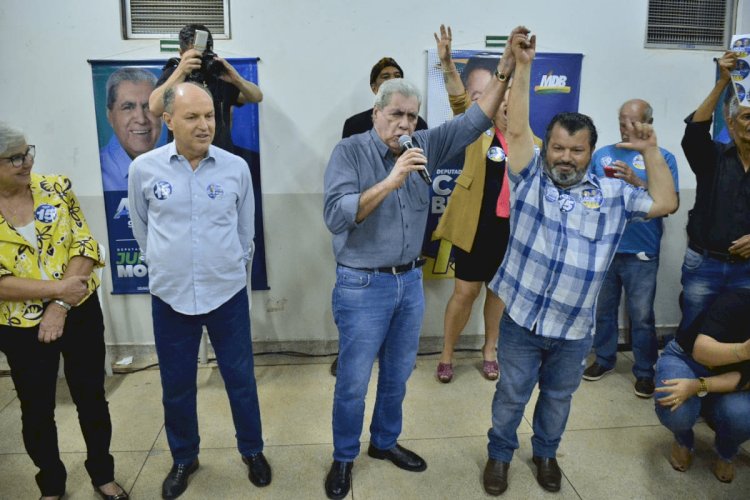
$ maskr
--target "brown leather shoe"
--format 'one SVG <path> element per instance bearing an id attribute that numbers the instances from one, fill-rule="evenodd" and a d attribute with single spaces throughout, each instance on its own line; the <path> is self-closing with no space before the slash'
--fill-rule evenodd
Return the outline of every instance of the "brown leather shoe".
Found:
<path id="1" fill-rule="evenodd" d="M 690 467 L 692 460 L 692 453 L 690 449 L 682 446 L 675 440 L 672 444 L 670 459 L 670 463 L 674 469 L 680 472 L 685 472 Z"/>
<path id="2" fill-rule="evenodd" d="M 537 468 L 537 480 L 538 484 L 548 491 L 553 492 L 559 491 L 561 486 L 561 471 L 555 458 L 546 458 L 534 456 L 533 461 Z"/>
<path id="3" fill-rule="evenodd" d="M 492 459 L 488 459 L 483 474 L 483 485 L 486 492 L 491 495 L 498 496 L 505 492 L 508 486 L 508 475 L 509 463 Z"/>
<path id="4" fill-rule="evenodd" d="M 734 478 L 735 474 L 735 470 L 733 462 L 727 462 L 719 458 L 716 461 L 713 467 L 713 472 L 716 478 L 720 481 L 724 483 L 731 483 Z"/>

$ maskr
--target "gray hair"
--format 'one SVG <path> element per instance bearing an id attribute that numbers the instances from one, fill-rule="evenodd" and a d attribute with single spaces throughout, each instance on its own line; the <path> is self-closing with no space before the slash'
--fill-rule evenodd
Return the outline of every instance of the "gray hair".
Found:
<path id="1" fill-rule="evenodd" d="M 157 79 L 153 73 L 145 69 L 136 67 L 125 67 L 117 70 L 110 75 L 106 83 L 107 108 L 111 110 L 117 99 L 117 88 L 123 81 L 138 82 L 147 82 L 154 86 L 156 85 Z"/>
<path id="2" fill-rule="evenodd" d="M 23 132 L 19 129 L 12 127 L 4 122 L 0 122 L 0 155 L 4 154 L 11 149 L 17 148 L 26 143 L 26 138 Z"/>
<path id="3" fill-rule="evenodd" d="M 419 106 L 421 106 L 422 97 L 420 92 L 414 84 L 401 78 L 397 79 L 392 79 L 385 82 L 381 85 L 375 98 L 374 107 L 383 110 L 390 102 L 393 94 L 399 94 L 405 97 L 416 97 L 418 101 Z"/>
<path id="4" fill-rule="evenodd" d="M 193 82 L 189 81 L 187 82 L 183 82 L 172 87 L 168 87 L 165 91 L 163 95 L 163 101 L 164 111 L 167 113 L 172 114 L 176 95 L 176 91 L 179 86 L 184 85 L 191 85 L 201 89 L 209 96 L 213 102 L 213 96 L 209 89 L 200 84 Z"/>

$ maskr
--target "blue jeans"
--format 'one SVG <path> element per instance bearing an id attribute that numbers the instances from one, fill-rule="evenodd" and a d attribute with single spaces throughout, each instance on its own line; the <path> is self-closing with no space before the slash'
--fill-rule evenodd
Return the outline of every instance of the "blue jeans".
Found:
<path id="1" fill-rule="evenodd" d="M 685 329 L 704 311 L 708 308 L 720 293 L 729 290 L 750 288 L 750 260 L 742 262 L 729 263 L 705 256 L 687 247 L 682 269 L 682 276 L 681 280 L 683 289 L 681 302 L 682 314 L 680 329 Z"/>
<path id="2" fill-rule="evenodd" d="M 569 416 L 572 395 L 579 386 L 586 358 L 592 343 L 591 336 L 578 340 L 567 340 L 541 337 L 515 323 L 506 312 L 503 316 L 500 327 L 501 334 L 498 341 L 498 358 L 501 370 L 493 400 L 492 413 L 492 427 L 489 431 L 488 458 L 510 463 L 514 452 L 519 446 L 516 432 L 533 389 L 538 382 L 540 391 L 534 412 L 532 445 L 533 455 L 545 458 L 554 458 Z"/>
<path id="3" fill-rule="evenodd" d="M 359 454 L 367 389 L 375 359 L 379 359 L 379 371 L 376 400 L 370 429 L 372 445 L 380 449 L 389 449 L 395 446 L 402 429 L 402 404 L 406 391 L 406 383 L 414 367 L 424 310 L 424 299 L 421 268 L 395 275 L 364 271 L 338 266 L 336 284 L 332 293 L 333 315 L 339 331 L 339 355 L 332 416 L 334 450 L 333 457 L 336 461 L 352 462 Z"/>
<path id="4" fill-rule="evenodd" d="M 245 457 L 263 451 L 262 431 L 254 369 L 247 290 L 243 289 L 212 312 L 198 315 L 185 315 L 175 311 L 166 303 L 152 294 L 152 311 L 156 346 L 162 383 L 166 434 L 175 465 L 191 463 L 198 456 L 200 443 L 196 405 L 197 387 L 197 360 L 203 324 L 207 327 L 208 332 L 229 399 L 240 454 Z"/>
<path id="5" fill-rule="evenodd" d="M 671 431 L 679 444 L 692 450 L 694 446 L 694 436 L 692 428 L 701 414 L 715 431 L 715 447 L 718 454 L 724 461 L 730 461 L 737 453 L 740 445 L 750 438 L 750 392 L 745 391 L 726 393 L 710 393 L 703 398 L 694 396 L 686 401 L 673 412 L 669 406 L 656 405 L 656 413 L 661 423 Z M 714 374 L 683 351 L 679 344 L 673 340 L 665 348 L 656 365 L 657 387 L 663 386 L 662 381 L 677 378 L 687 378 L 710 377 Z M 657 391 L 656 400 L 664 397 Z"/>
<path id="6" fill-rule="evenodd" d="M 634 254 L 617 253 L 609 268 L 598 296 L 596 316 L 596 334 L 593 340 L 593 346 L 596 352 L 596 362 L 607 370 L 615 367 L 618 342 L 618 311 L 622 288 L 625 290 L 627 311 L 630 322 L 631 343 L 635 361 L 632 371 L 635 377 L 653 379 L 658 352 L 653 304 L 655 296 L 658 266 L 658 257 L 645 261 L 640 259 Z"/>

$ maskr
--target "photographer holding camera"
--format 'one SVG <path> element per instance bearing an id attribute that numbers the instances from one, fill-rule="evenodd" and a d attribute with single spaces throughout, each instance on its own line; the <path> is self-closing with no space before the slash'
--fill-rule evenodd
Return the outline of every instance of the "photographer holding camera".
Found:
<path id="1" fill-rule="evenodd" d="M 179 34 L 180 58 L 172 58 L 166 64 L 154 90 L 149 97 L 149 108 L 154 115 L 161 116 L 164 111 L 163 98 L 165 90 L 185 81 L 191 81 L 201 84 L 209 90 L 213 98 L 216 126 L 213 144 L 230 152 L 236 152 L 231 137 L 231 108 L 236 105 L 240 106 L 247 102 L 258 103 L 264 98 L 259 87 L 243 78 L 231 64 L 213 52 L 213 39 L 210 32 L 204 25 L 190 24 L 182 28 Z M 205 31 L 208 35 L 204 51 L 194 48 L 197 30 Z M 170 142 L 172 137 L 170 132 Z"/>

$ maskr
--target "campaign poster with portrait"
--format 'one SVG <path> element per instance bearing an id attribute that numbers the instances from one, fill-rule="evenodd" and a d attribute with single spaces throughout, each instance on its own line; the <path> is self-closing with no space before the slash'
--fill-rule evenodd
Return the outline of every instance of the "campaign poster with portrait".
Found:
<path id="1" fill-rule="evenodd" d="M 140 260 L 140 250 L 132 232 L 128 206 L 127 175 L 130 162 L 137 156 L 165 144 L 167 140 L 167 130 L 160 117 L 155 117 L 148 112 L 148 98 L 167 60 L 91 60 L 95 109 L 109 247 L 109 261 L 114 294 L 148 293 L 148 267 Z M 253 290 L 269 290 L 266 269 L 259 154 L 259 121 L 257 104 L 249 103 L 232 109 L 232 138 L 237 154 L 247 161 L 251 172 L 255 201 L 255 251 L 252 264 L 251 281 Z M 257 84 L 257 58 L 228 58 L 228 62 L 247 80 Z"/>
<path id="2" fill-rule="evenodd" d="M 562 53 L 537 53 L 531 68 L 530 103 L 530 122 L 534 135 L 543 140 L 547 125 L 554 115 L 562 111 L 577 112 L 579 104 L 581 68 L 583 55 Z M 442 214 L 445 210 L 458 177 L 463 167 L 464 155 L 462 153 L 436 170 L 431 187 L 428 219 L 422 252 L 427 261 L 423 271 L 426 278 L 454 278 L 451 243 L 441 240 L 432 241 L 432 235 Z M 451 118 L 452 114 L 436 48 L 427 52 L 428 73 L 427 92 L 427 120 L 430 128 L 438 126 Z M 453 50 L 452 57 L 460 74 L 466 69 L 494 67 L 503 52 L 473 50 Z M 474 63 L 488 58 L 494 62 L 490 65 Z M 465 85 L 469 88 L 471 81 L 467 79 Z"/>

